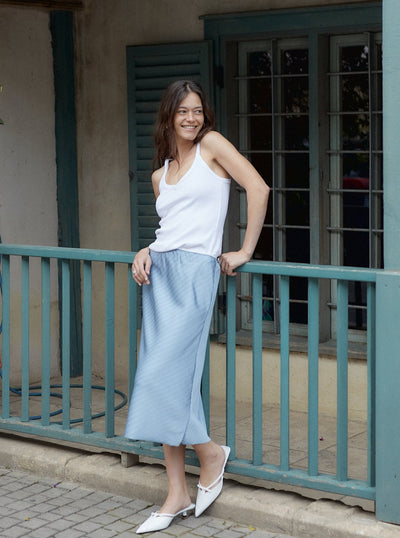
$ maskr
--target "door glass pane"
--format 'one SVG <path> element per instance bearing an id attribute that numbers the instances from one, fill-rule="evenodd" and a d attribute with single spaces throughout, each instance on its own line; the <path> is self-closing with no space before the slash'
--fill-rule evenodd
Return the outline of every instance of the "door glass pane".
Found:
<path id="1" fill-rule="evenodd" d="M 342 119 L 342 146 L 344 150 L 363 150 L 368 151 L 369 147 L 370 122 L 369 118 L 369 114 L 350 114 L 348 115 L 344 115 Z"/>
<path id="2" fill-rule="evenodd" d="M 291 300 L 289 313 L 291 322 L 301 324 L 305 323 L 304 320 L 307 316 L 307 279 L 298 277 L 292 277 L 290 280 L 290 294 Z"/>
<path id="3" fill-rule="evenodd" d="M 309 193 L 300 191 L 288 191 L 286 194 L 286 222 L 288 225 L 309 226 Z M 304 261 L 299 259 L 295 259 L 287 259 L 287 261 Z M 306 263 L 310 262 L 308 257 L 305 261 Z M 308 242 L 306 236 L 305 239 L 306 241 L 306 245 Z"/>
<path id="4" fill-rule="evenodd" d="M 259 173 L 267 182 L 270 186 L 270 180 L 268 179 L 272 177 L 272 155 L 271 151 L 266 153 L 254 153 L 250 155 L 249 159 L 253 165 Z M 268 211 L 272 211 L 272 204 L 268 203 Z M 272 214 L 271 219 L 267 222 L 272 223 Z"/>
<path id="5" fill-rule="evenodd" d="M 287 237 L 287 262 L 309 263 L 310 252 L 309 247 L 309 242 L 307 238 L 309 234 L 309 230 L 289 228 L 286 233 Z"/>
<path id="6" fill-rule="evenodd" d="M 285 135 L 283 145 L 284 143 L 283 149 L 288 150 L 302 150 L 307 151 L 309 146 L 308 133 L 309 128 L 308 123 L 308 117 L 306 116 L 294 117 L 296 116 L 286 116 L 285 120 L 284 129 Z"/>
<path id="7" fill-rule="evenodd" d="M 248 122 L 250 136 L 248 149 L 252 151 L 257 150 L 265 150 L 272 151 L 272 118 L 270 117 L 260 116 L 262 117 L 249 117 Z"/>
<path id="8" fill-rule="evenodd" d="M 287 188 L 309 188 L 309 157 L 307 152 L 302 154 L 285 154 L 285 179 Z"/>
<path id="9" fill-rule="evenodd" d="M 248 81 L 248 100 L 247 109 L 248 113 L 253 114 L 271 113 L 272 94 L 271 91 L 271 78 L 267 79 L 263 78 L 264 79 L 252 79 Z"/>
<path id="10" fill-rule="evenodd" d="M 356 112 L 362 110 L 368 109 L 369 99 L 368 74 L 359 74 L 353 75 L 343 75 L 341 79 L 342 89 L 342 105 L 343 111 L 349 112 L 350 111 Z"/>
<path id="11" fill-rule="evenodd" d="M 267 47 L 263 50 L 257 50 L 253 51 L 248 54 L 247 73 L 250 76 L 270 76 L 272 67 L 272 56 L 270 50 L 265 50 Z"/>
<path id="12" fill-rule="evenodd" d="M 342 161 L 343 165 L 343 176 L 342 180 L 343 184 L 343 189 L 352 190 L 369 190 L 369 157 L 368 153 L 344 153 Z M 365 205 L 369 206 L 368 200 Z M 345 215 L 347 212 L 346 206 L 345 208 Z"/>
<path id="13" fill-rule="evenodd" d="M 333 264 L 361 267 L 373 267 L 379 265 L 378 257 L 381 250 L 381 235 L 377 235 L 376 230 L 380 223 L 382 199 L 381 193 L 377 193 L 377 188 L 381 183 L 381 174 L 380 157 L 376 150 L 381 149 L 381 114 L 379 108 L 381 104 L 381 45 L 371 48 L 375 56 L 371 59 L 369 43 L 373 42 L 374 36 L 360 35 L 336 37 L 331 39 L 331 113 L 330 117 L 331 147 L 331 231 L 331 252 Z M 349 286 L 349 324 L 352 329 L 364 329 L 366 325 L 366 285 L 350 281 Z"/>
<path id="14" fill-rule="evenodd" d="M 357 44 L 355 45 L 348 45 L 341 48 L 341 56 L 340 63 L 341 71 L 355 72 L 360 71 L 368 71 L 369 64 L 368 63 L 368 46 L 364 44 Z"/>

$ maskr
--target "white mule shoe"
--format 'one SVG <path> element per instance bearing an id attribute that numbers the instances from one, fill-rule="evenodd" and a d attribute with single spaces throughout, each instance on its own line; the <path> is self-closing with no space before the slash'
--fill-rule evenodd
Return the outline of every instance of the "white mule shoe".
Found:
<path id="1" fill-rule="evenodd" d="M 215 500 L 221 492 L 223 484 L 223 477 L 225 468 L 230 452 L 230 447 L 225 446 L 221 446 L 225 454 L 225 459 L 223 465 L 222 470 L 220 474 L 214 482 L 207 487 L 202 486 L 199 481 L 198 485 L 197 483 L 198 490 L 196 502 L 195 513 L 195 517 L 200 516 Z"/>
<path id="2" fill-rule="evenodd" d="M 148 519 L 144 521 L 136 531 L 136 533 L 140 534 L 158 531 L 166 529 L 171 523 L 174 518 L 178 516 L 187 517 L 189 511 L 194 511 L 195 506 L 192 502 L 189 506 L 179 511 L 174 514 L 161 513 L 157 512 L 153 512 Z"/>

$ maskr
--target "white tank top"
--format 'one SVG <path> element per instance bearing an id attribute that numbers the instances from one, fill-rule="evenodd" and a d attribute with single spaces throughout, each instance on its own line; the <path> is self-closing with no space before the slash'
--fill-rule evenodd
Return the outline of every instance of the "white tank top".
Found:
<path id="1" fill-rule="evenodd" d="M 200 155 L 200 144 L 197 144 L 195 158 L 190 168 L 175 186 L 166 183 L 169 160 L 165 160 L 165 169 L 159 184 L 159 195 L 156 202 L 156 210 L 160 218 L 159 227 L 156 231 L 156 239 L 149 247 L 152 251 L 163 252 L 178 249 L 185 250 L 217 257 L 221 254 L 222 240 L 223 231 L 228 205 L 230 185 L 230 179 L 223 178 L 213 172 Z"/>

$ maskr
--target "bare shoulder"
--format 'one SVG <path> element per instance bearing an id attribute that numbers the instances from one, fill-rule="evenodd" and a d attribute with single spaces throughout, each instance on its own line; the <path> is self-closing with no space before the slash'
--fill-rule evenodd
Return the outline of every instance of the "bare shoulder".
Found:
<path id="1" fill-rule="evenodd" d="M 211 131 L 205 135 L 201 141 L 201 149 L 203 154 L 211 160 L 215 159 L 220 162 L 221 158 L 227 157 L 232 158 L 240 155 L 235 146 L 221 134 L 215 131 Z"/>
<path id="2" fill-rule="evenodd" d="M 205 135 L 201 141 L 201 148 L 207 151 L 214 152 L 224 147 L 228 147 L 232 145 L 225 137 L 216 131 L 210 131 Z"/>
<path id="3" fill-rule="evenodd" d="M 200 147 L 201 149 L 201 155 L 204 160 L 212 170 L 214 172 L 218 175 L 224 178 L 228 178 L 232 177 L 232 173 L 228 169 L 226 165 L 228 161 L 232 159 L 232 154 L 236 154 L 236 150 L 234 147 L 226 138 L 216 131 L 211 131 L 202 138 Z"/>
<path id="4" fill-rule="evenodd" d="M 211 131 L 205 135 L 201 142 L 201 150 L 202 156 L 213 170 L 218 174 L 224 177 L 232 177 L 236 182 L 247 190 L 254 184 L 260 184 L 265 185 L 264 181 L 250 162 L 238 151 L 234 145 L 223 136 L 215 131 Z"/>
<path id="5" fill-rule="evenodd" d="M 156 170 L 152 173 L 152 180 L 153 184 L 154 182 L 159 183 L 159 181 L 160 181 L 164 171 L 164 166 L 162 166 L 162 167 Z"/>
<path id="6" fill-rule="evenodd" d="M 211 144 L 216 141 L 220 141 L 222 139 L 226 140 L 225 139 L 219 132 L 215 131 L 210 131 L 203 137 L 202 141 L 206 142 L 206 144 Z"/>
<path id="7" fill-rule="evenodd" d="M 159 184 L 161 179 L 164 172 L 164 166 L 153 172 L 151 177 L 153 189 L 156 196 L 157 198 L 159 194 Z"/>

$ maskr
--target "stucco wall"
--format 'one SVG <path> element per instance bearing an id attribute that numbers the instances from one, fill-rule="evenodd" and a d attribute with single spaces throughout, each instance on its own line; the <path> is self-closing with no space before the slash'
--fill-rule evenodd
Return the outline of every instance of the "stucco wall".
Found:
<path id="1" fill-rule="evenodd" d="M 57 245 L 56 167 L 54 129 L 54 93 L 51 39 L 48 13 L 36 10 L 0 7 L 0 81 L 4 89 L 0 96 L 0 116 L 4 122 L 0 127 L 0 234 L 4 243 Z M 20 272 L 18 264 L 14 262 L 11 272 L 12 276 L 11 289 L 14 297 L 11 316 L 11 381 L 17 384 L 20 377 Z M 34 334 L 40 335 L 40 268 L 35 266 L 31 279 L 31 333 L 33 337 L 30 360 L 31 372 L 40 372 L 40 343 Z M 57 372 L 58 356 L 58 310 L 56 286 L 58 274 L 53 271 L 51 288 L 52 292 L 52 345 L 53 373 Z"/>
<path id="2" fill-rule="evenodd" d="M 130 210 L 129 199 L 126 64 L 126 49 L 127 45 L 193 41 L 203 39 L 203 22 L 199 16 L 206 14 L 225 13 L 347 3 L 339 0 L 245 0 L 197 0 L 186 2 L 179 0 L 132 0 L 128 2 L 124 0 L 85 0 L 85 9 L 75 14 L 77 68 L 76 74 L 77 96 L 79 197 L 80 201 L 80 238 L 82 247 L 123 250 L 130 250 Z M 126 324 L 126 309 L 116 308 L 117 327 L 121 333 L 116 354 L 117 371 L 122 377 L 126 375 L 126 355 L 127 343 L 122 329 Z M 93 361 L 94 369 L 103 367 L 102 335 L 104 324 L 102 316 L 98 316 L 94 330 L 99 336 L 96 340 Z M 98 286 L 100 293 L 95 296 L 94 310 L 100 312 L 104 311 L 100 278 Z M 117 292 L 122 298 L 124 289 L 117 285 Z"/>
<path id="3" fill-rule="evenodd" d="M 205 14 L 225 13 L 347 3 L 343 0 L 244 0 L 195 0 L 188 2 L 177 0 L 112 0 L 86 0 L 84 10 L 76 14 L 76 46 L 78 62 L 77 71 L 79 172 L 80 222 L 81 246 L 91 248 L 130 250 L 128 162 L 126 66 L 126 49 L 127 45 L 193 41 L 203 39 L 203 21 L 198 18 Z"/>
<path id="4" fill-rule="evenodd" d="M 348 401 L 349 420 L 362 421 L 367 421 L 367 371 L 364 360 L 349 359 L 348 371 L 349 375 L 348 384 L 349 393 Z M 308 412 L 308 361 L 307 354 L 292 352 L 290 356 L 290 377 L 289 381 L 290 401 L 290 411 Z M 336 416 L 337 406 L 337 363 L 333 357 L 321 356 L 319 362 L 319 412 L 323 415 Z M 267 407 L 278 407 L 280 403 L 280 373 L 281 363 L 280 352 L 275 350 L 263 350 L 262 367 L 263 405 Z M 242 346 L 237 348 L 236 355 L 236 403 L 252 404 L 252 351 L 250 347 Z M 226 350 L 223 344 L 211 343 L 210 352 L 210 388 L 211 396 L 216 399 L 224 399 L 226 392 L 225 374 L 226 362 Z"/>
<path id="5" fill-rule="evenodd" d="M 4 121 L 4 125 L 0 127 L 0 231 L 3 242 L 29 244 L 57 245 L 56 173 L 54 128 L 54 93 L 51 39 L 48 14 L 44 12 L 2 7 L 0 11 L 0 81 L 3 86 L 3 91 L 0 95 L 0 116 Z"/>

